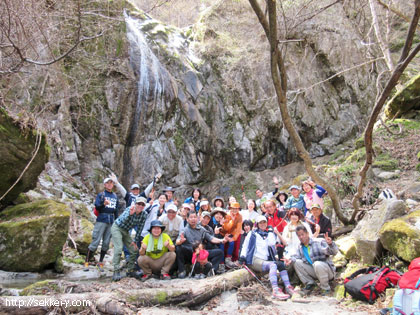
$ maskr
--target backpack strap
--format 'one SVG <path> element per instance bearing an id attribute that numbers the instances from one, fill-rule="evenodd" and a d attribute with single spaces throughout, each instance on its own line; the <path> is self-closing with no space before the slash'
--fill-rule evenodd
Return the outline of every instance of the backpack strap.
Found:
<path id="1" fill-rule="evenodd" d="M 358 276 L 362 274 L 367 274 L 372 273 L 378 271 L 378 267 L 374 266 L 370 266 L 370 267 L 363 268 L 358 270 L 349 276 L 344 279 L 345 283 L 346 283 L 351 280 L 352 280 Z"/>
<path id="2" fill-rule="evenodd" d="M 371 282 L 369 286 L 370 288 L 369 304 L 373 304 L 373 293 L 375 292 L 378 297 L 378 293 L 376 289 L 376 285 L 379 279 L 385 274 L 389 273 L 391 270 L 387 267 L 383 267 L 377 271 L 377 273 Z M 389 282 L 391 281 L 386 281 Z"/>

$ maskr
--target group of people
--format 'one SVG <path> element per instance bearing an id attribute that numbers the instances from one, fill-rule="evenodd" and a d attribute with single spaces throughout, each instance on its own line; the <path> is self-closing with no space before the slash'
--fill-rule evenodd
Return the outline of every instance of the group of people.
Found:
<path id="1" fill-rule="evenodd" d="M 113 281 L 121 280 L 121 258 L 124 251 L 128 276 L 147 281 L 154 274 L 164 281 L 176 277 L 181 279 L 187 277 L 187 268 L 191 277 L 200 279 L 240 267 L 244 265 L 257 272 L 268 273 L 273 292 L 273 298 L 286 299 L 295 293 L 289 279 L 289 274 L 294 271 L 304 285 L 302 292 L 308 295 L 314 288 L 318 280 L 323 293 L 328 294 L 330 290 L 329 281 L 334 278 L 335 269 L 331 259 L 339 250 L 331 238 L 332 227 L 330 219 L 323 214 L 323 197 L 326 192 L 322 187 L 309 180 L 303 182 L 301 186 L 293 185 L 289 188 L 289 194 L 279 190 L 278 178 L 273 178 L 275 188 L 273 192 L 265 193 L 260 189 L 256 189 L 257 200 L 242 198 L 246 205 L 243 209 L 238 201 L 232 195 L 226 204 L 222 197 L 218 196 L 211 201 L 204 197 L 199 187 L 194 189 L 191 194 L 180 206 L 174 195 L 176 190 L 167 186 L 155 200 L 155 185 L 161 175 L 159 173 L 142 193 L 138 184 L 133 184 L 128 192 L 118 181 L 114 174 L 104 180 L 104 191 L 98 194 L 95 201 L 95 208 L 98 214 L 92 237 L 86 257 L 85 268 L 89 269 L 89 261 L 102 241 L 98 267 L 102 271 L 104 257 L 112 240 L 114 248 L 113 259 L 114 274 Z M 123 213 L 118 214 L 119 203 L 118 196 L 113 192 L 114 186 L 120 192 L 127 206 Z M 278 273 L 284 285 L 284 290 L 278 286 Z"/>

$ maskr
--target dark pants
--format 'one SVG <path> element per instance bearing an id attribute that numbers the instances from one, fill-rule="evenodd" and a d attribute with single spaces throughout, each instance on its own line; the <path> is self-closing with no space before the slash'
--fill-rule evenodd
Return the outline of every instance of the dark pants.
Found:
<path id="1" fill-rule="evenodd" d="M 210 271 L 212 267 L 212 264 L 209 262 L 204 265 L 201 265 L 201 264 L 197 262 L 195 266 L 193 271 L 193 275 L 200 274 L 202 274 L 207 275 Z"/>
<path id="2" fill-rule="evenodd" d="M 176 259 L 178 267 L 178 272 L 180 273 L 185 271 L 185 264 L 191 264 L 192 258 L 192 247 L 187 245 L 181 245 L 176 247 L 176 255 L 177 255 Z M 212 264 L 214 272 L 218 269 L 219 264 L 223 259 L 224 255 L 222 250 L 218 249 L 211 249 L 213 250 L 208 250 L 209 254 L 208 259 Z"/>

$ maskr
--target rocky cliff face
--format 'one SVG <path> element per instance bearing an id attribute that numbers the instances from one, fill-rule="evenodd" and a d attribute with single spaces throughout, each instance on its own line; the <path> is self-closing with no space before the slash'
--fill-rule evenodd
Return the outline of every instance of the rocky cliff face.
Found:
<path id="1" fill-rule="evenodd" d="M 267 41 L 257 20 L 246 1 L 220 1 L 205 13 L 194 27 L 181 30 L 164 24 L 130 6 L 124 16 L 123 9 L 126 4 L 117 1 L 112 3 L 111 20 L 101 20 L 97 27 L 112 26 L 112 31 L 102 38 L 81 45 L 81 53 L 66 58 L 62 69 L 55 69 L 55 80 L 47 84 L 46 93 L 56 93 L 56 100 L 51 104 L 52 110 L 44 115 L 53 151 L 47 170 L 48 176 L 53 178 L 53 185 L 43 178 L 40 186 L 53 186 L 46 190 L 55 195 L 54 189 L 72 182 L 65 196 L 78 199 L 89 198 L 88 190 L 92 190 L 110 170 L 114 171 L 126 186 L 133 182 L 144 184 L 157 172 L 164 173 L 163 182 L 185 190 L 192 185 L 203 185 L 217 179 L 229 178 L 236 170 L 257 171 L 274 168 L 296 160 L 293 145 L 283 127 L 270 76 Z M 384 65 L 368 61 L 375 59 L 375 48 L 362 42 L 369 27 L 360 20 L 360 12 L 350 12 L 341 5 L 336 5 L 300 25 L 291 20 L 290 41 L 283 46 L 287 69 L 289 89 L 289 108 L 307 148 L 314 157 L 334 152 L 337 146 L 360 132 L 367 114 L 375 98 L 376 77 Z M 89 26 L 94 29 L 97 17 L 89 16 Z M 349 71 L 345 70 L 359 64 L 366 64 Z M 34 85 L 43 80 L 34 80 L 30 83 Z"/>

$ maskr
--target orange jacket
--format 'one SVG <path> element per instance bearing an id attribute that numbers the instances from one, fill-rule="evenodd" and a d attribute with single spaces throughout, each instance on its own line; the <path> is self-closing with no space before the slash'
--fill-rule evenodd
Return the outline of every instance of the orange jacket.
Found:
<path id="1" fill-rule="evenodd" d="M 234 219 L 233 219 L 231 215 L 229 214 L 225 216 L 225 220 L 221 230 L 220 231 L 221 235 L 225 236 L 227 233 L 227 235 L 232 234 L 233 236 L 233 240 L 236 241 L 239 236 L 240 236 L 242 228 L 242 217 L 240 213 L 238 213 Z"/>

